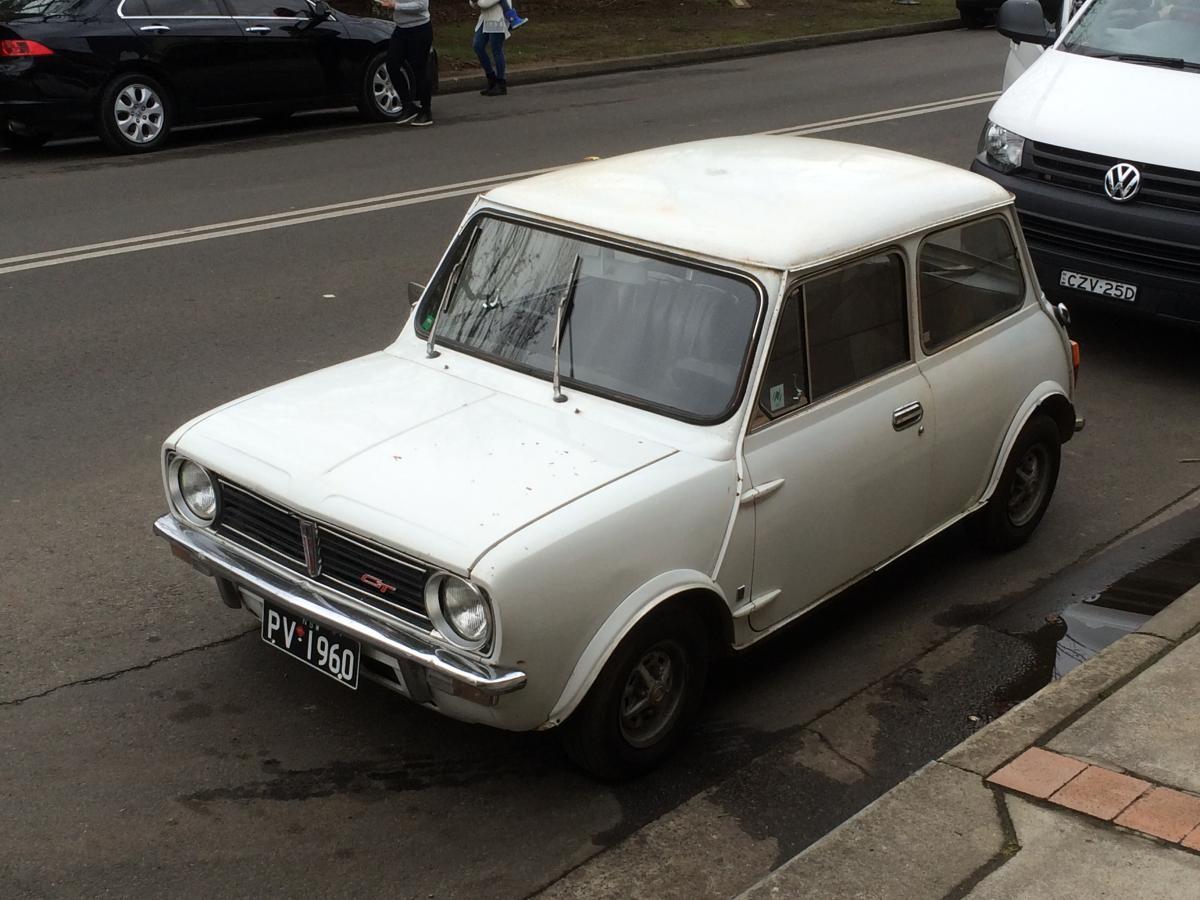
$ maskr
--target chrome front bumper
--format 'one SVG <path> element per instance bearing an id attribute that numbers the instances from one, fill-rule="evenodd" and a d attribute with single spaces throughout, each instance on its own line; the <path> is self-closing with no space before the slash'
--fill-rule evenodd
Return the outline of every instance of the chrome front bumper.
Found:
<path id="1" fill-rule="evenodd" d="M 397 628 L 393 628 L 339 604 L 319 590 L 284 577 L 246 555 L 240 554 L 220 543 L 210 535 L 166 515 L 155 521 L 154 532 L 171 544 L 173 552 L 204 574 L 225 579 L 281 608 L 354 638 L 386 656 L 421 667 L 429 673 L 463 686 L 473 692 L 492 697 L 522 689 L 528 680 L 524 672 L 508 668 L 487 666 L 459 655 Z"/>

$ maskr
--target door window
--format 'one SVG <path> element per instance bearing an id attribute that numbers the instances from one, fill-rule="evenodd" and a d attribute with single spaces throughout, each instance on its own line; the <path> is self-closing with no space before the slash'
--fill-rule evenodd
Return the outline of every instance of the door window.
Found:
<path id="1" fill-rule="evenodd" d="M 760 388 L 753 427 L 757 427 L 816 400 L 873 377 L 910 359 L 905 272 L 902 258 L 896 253 L 882 253 L 811 279 L 791 293 L 785 301 Z"/>
<path id="2" fill-rule="evenodd" d="M 126 16 L 148 16 L 158 18 L 187 17 L 209 17 L 224 16 L 225 14 L 218 4 L 217 0 L 126 0 L 123 10 Z"/>
<path id="3" fill-rule="evenodd" d="M 808 335 L 812 398 L 816 400 L 874 376 L 909 359 L 908 325 L 904 265 L 898 253 L 878 255 L 818 277 L 804 285 L 805 313 Z"/>
<path id="4" fill-rule="evenodd" d="M 310 8 L 304 0 L 229 0 L 229 4 L 235 16 L 243 18 L 308 18 L 310 14 Z"/>
<path id="5" fill-rule="evenodd" d="M 948 229 L 929 236 L 922 245 L 919 257 L 921 342 L 926 353 L 935 352 L 995 322 L 1021 307 L 1024 296 L 1024 284 L 1015 244 L 1004 219 L 994 217 Z"/>

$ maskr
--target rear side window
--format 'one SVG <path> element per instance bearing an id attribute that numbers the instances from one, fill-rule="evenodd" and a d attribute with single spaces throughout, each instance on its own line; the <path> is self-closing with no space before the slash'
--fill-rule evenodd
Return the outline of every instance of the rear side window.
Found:
<path id="1" fill-rule="evenodd" d="M 209 17 L 226 15 L 218 5 L 217 0 L 127 0 L 122 10 L 126 16 L 147 15 L 153 17 Z"/>
<path id="2" fill-rule="evenodd" d="M 919 261 L 921 341 L 925 353 L 935 352 L 997 321 L 1021 307 L 1024 296 L 1024 285 L 1015 245 L 1006 222 L 999 218 L 990 218 L 938 232 L 928 237 L 922 246 Z"/>

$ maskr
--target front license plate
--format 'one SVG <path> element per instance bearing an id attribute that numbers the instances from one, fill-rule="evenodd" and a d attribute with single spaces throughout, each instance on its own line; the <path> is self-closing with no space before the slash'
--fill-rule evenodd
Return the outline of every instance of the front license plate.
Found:
<path id="1" fill-rule="evenodd" d="M 1060 273 L 1060 285 L 1074 289 L 1093 293 L 1113 299 L 1132 302 L 1136 299 L 1137 286 L 1064 270 Z"/>
<path id="2" fill-rule="evenodd" d="M 264 641 L 316 669 L 352 689 L 357 689 L 361 649 L 359 642 L 342 634 L 264 603 L 261 636 Z"/>

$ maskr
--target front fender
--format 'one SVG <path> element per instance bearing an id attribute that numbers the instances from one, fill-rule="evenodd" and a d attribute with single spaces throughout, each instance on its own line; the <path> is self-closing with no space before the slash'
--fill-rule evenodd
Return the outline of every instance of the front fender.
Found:
<path id="1" fill-rule="evenodd" d="M 661 574 L 640 587 L 616 607 L 588 644 L 575 667 L 543 728 L 554 727 L 566 719 L 584 698 L 613 652 L 629 632 L 650 613 L 673 598 L 690 591 L 706 591 L 719 597 L 728 610 L 728 603 L 720 587 L 707 575 L 696 570 L 678 569 Z"/>
<path id="2" fill-rule="evenodd" d="M 991 476 L 980 501 L 981 505 L 991 497 L 997 486 L 1010 452 L 1019 434 L 1031 417 L 1049 400 L 1054 397 L 1060 397 L 1071 405 L 1069 390 L 1056 381 L 1048 380 L 1039 384 L 1027 397 L 1019 408 L 1001 444 L 997 458 L 994 462 Z"/>

